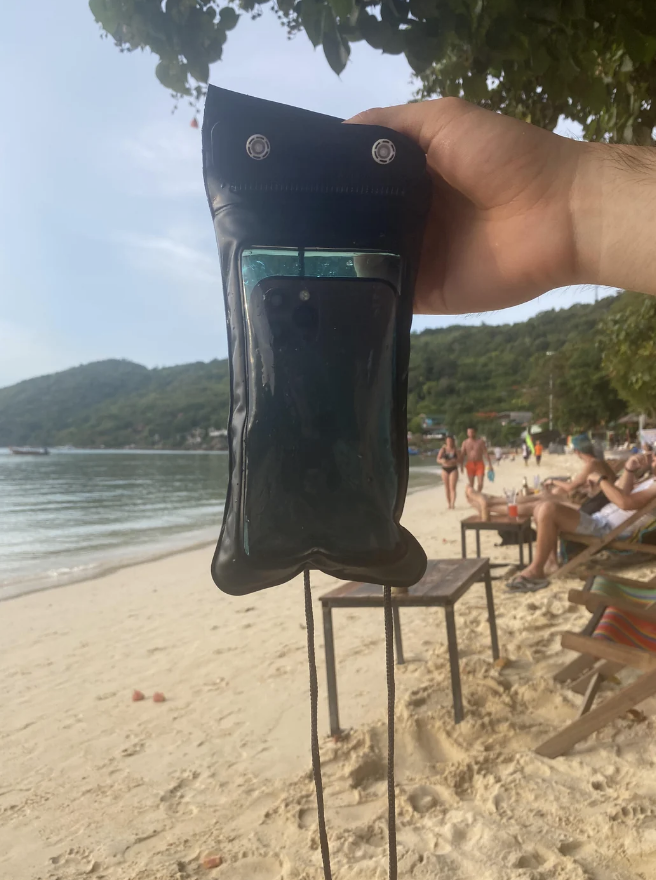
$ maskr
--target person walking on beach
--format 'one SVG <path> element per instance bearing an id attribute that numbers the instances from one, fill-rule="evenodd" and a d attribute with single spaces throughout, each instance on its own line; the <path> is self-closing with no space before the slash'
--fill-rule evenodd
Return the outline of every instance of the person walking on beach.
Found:
<path id="1" fill-rule="evenodd" d="M 497 446 L 496 446 L 494 450 L 495 458 L 495 463 L 498 467 L 499 466 L 502 460 L 503 456 L 503 451 L 501 447 Z"/>
<path id="2" fill-rule="evenodd" d="M 453 434 L 446 437 L 445 443 L 439 451 L 437 457 L 437 463 L 442 466 L 442 475 L 449 509 L 455 509 L 456 493 L 456 487 L 458 479 L 458 470 L 462 465 L 462 456 L 458 449 Z"/>
<path id="3" fill-rule="evenodd" d="M 543 452 L 543 447 L 539 440 L 535 443 L 535 457 L 537 466 L 540 466 L 542 456 Z"/>
<path id="4" fill-rule="evenodd" d="M 474 481 L 477 481 L 477 491 L 481 492 L 483 487 L 485 476 L 485 465 L 484 460 L 486 458 L 490 471 L 494 471 L 489 453 L 484 440 L 477 437 L 477 430 L 474 426 L 467 429 L 467 438 L 463 443 L 461 449 L 462 460 L 464 460 L 470 487 L 474 488 Z"/>
<path id="5" fill-rule="evenodd" d="M 522 455 L 525 465 L 528 466 L 529 459 L 531 455 L 531 450 L 526 441 L 524 441 L 522 445 Z"/>

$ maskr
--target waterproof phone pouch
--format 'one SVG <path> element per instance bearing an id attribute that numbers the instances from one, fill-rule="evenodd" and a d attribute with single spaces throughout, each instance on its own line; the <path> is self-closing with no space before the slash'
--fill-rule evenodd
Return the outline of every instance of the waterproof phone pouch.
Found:
<path id="1" fill-rule="evenodd" d="M 345 124 L 333 118 L 209 87 L 203 126 L 204 177 L 220 253 L 231 368 L 231 405 L 229 429 L 230 477 L 222 529 L 212 568 L 215 583 L 227 593 L 243 594 L 287 581 L 305 569 L 318 569 L 343 579 L 406 587 L 422 578 L 426 557 L 415 538 L 399 524 L 406 493 L 408 472 L 406 402 L 413 287 L 431 191 L 422 150 L 403 136 L 383 128 Z"/>

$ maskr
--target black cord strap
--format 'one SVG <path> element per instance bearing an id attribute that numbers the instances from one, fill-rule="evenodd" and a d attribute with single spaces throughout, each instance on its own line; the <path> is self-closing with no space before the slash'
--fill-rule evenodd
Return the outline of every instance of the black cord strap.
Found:
<path id="1" fill-rule="evenodd" d="M 388 743 L 388 769 L 387 776 L 388 798 L 388 835 L 389 857 L 389 880 L 397 880 L 397 860 L 394 769 L 395 697 L 393 626 L 391 587 L 384 586 L 384 613 L 386 660 L 387 688 L 388 703 L 387 708 Z"/>
<path id="2" fill-rule="evenodd" d="M 325 880 L 332 880 L 329 847 L 326 830 L 318 732 L 318 689 L 314 637 L 314 622 L 309 570 L 305 569 L 304 574 L 304 589 L 309 668 L 311 713 L 311 744 L 312 764 L 317 800 L 317 806 L 320 846 Z M 397 859 L 394 768 L 394 728 L 395 690 L 394 667 L 393 626 L 391 587 L 384 586 L 384 613 L 387 685 L 388 763 L 387 781 L 388 799 L 389 880 L 397 880 Z"/>
<path id="3" fill-rule="evenodd" d="M 320 846 L 322 856 L 324 876 L 325 880 L 332 880 L 329 848 L 326 830 L 322 779 L 321 770 L 318 731 L 318 690 L 314 638 L 314 623 L 309 570 L 305 569 L 304 574 L 305 606 L 310 683 L 311 723 L 311 743 L 312 765 L 316 791 Z"/>

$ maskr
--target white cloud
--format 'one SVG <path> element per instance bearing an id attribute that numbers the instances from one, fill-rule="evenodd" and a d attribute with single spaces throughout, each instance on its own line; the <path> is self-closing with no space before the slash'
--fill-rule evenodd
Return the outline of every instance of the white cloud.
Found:
<path id="1" fill-rule="evenodd" d="M 133 136 L 121 138 L 111 146 L 104 158 L 104 163 L 123 190 L 137 196 L 168 197 L 193 196 L 205 200 L 202 173 L 202 160 L 200 130 L 189 127 L 193 112 L 185 108 L 180 110 L 173 116 L 160 117 L 147 123 Z"/>
<path id="2" fill-rule="evenodd" d="M 117 234 L 116 241 L 124 248 L 127 259 L 136 270 L 151 278 L 143 288 L 146 296 L 164 305 L 164 297 L 179 312 L 186 312 L 194 316 L 205 316 L 221 325 L 223 320 L 223 305 L 222 284 L 219 258 L 211 237 L 211 225 L 208 217 L 208 228 L 198 229 L 192 224 L 181 225 L 168 229 L 162 234 L 130 232 Z"/>
<path id="3" fill-rule="evenodd" d="M 126 233 L 118 236 L 118 241 L 126 245 L 140 268 L 152 273 L 164 276 L 168 279 L 175 277 L 187 283 L 195 282 L 216 284 L 221 282 L 221 277 L 218 256 L 212 255 L 186 242 L 190 235 L 189 230 L 180 230 L 164 235 L 156 235 L 137 233 Z"/>

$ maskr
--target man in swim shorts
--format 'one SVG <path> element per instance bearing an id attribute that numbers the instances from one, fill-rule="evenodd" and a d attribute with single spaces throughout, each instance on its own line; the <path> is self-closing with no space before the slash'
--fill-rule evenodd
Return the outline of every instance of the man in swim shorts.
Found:
<path id="1" fill-rule="evenodd" d="M 467 437 L 462 444 L 461 451 L 466 469 L 470 487 L 474 487 L 475 478 L 477 482 L 476 490 L 481 493 L 484 482 L 485 476 L 485 464 L 484 459 L 486 459 L 490 470 L 493 471 L 491 459 L 484 440 L 477 437 L 477 429 L 471 426 L 467 430 Z"/>

